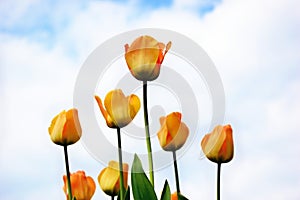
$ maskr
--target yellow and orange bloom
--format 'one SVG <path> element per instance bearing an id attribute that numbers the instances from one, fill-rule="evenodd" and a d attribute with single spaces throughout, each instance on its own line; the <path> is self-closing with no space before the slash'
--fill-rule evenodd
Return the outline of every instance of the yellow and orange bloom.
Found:
<path id="1" fill-rule="evenodd" d="M 157 40 L 150 36 L 144 35 L 146 36 L 141 36 L 134 40 L 130 47 L 127 43 L 125 46 L 125 59 L 129 69 L 132 75 L 137 79 L 143 81 L 150 81 L 154 80 L 158 77 L 160 72 L 160 68 L 166 54 L 171 47 L 171 41 L 166 45 L 162 43 L 157 41 Z"/>
<path id="2" fill-rule="evenodd" d="M 178 200 L 178 197 L 177 192 L 173 193 L 171 196 L 171 200 Z"/>
<path id="3" fill-rule="evenodd" d="M 64 110 L 56 116 L 54 117 L 48 130 L 49 133 L 52 141 L 56 144 L 64 146 L 73 144 L 77 142 L 80 139 L 82 132 L 78 116 L 78 110 L 74 108 L 67 111 Z"/>
<path id="4" fill-rule="evenodd" d="M 76 198 L 76 200 L 90 200 L 94 194 L 95 193 L 96 185 L 94 181 L 90 176 L 86 176 L 84 171 L 78 171 L 75 173 L 71 174 L 70 179 L 71 180 L 72 196 Z M 67 177 L 64 175 L 63 177 L 64 185 L 63 189 L 66 195 L 67 199 L 68 200 L 67 183 Z"/>
<path id="5" fill-rule="evenodd" d="M 223 126 L 219 125 L 215 127 L 211 133 L 205 135 L 201 143 L 202 149 L 207 158 L 213 162 L 218 163 L 226 163 L 232 160 L 234 152 L 233 138 L 232 135 L 232 129 L 230 125 L 227 125 Z"/>
<path id="6" fill-rule="evenodd" d="M 161 147 L 166 151 L 175 151 L 179 149 L 183 146 L 186 141 L 189 134 L 189 130 L 185 123 L 181 122 L 181 113 L 177 112 L 173 112 L 165 117 L 161 117 L 160 120 L 161 127 L 157 134 Z"/>
<path id="7" fill-rule="evenodd" d="M 108 127 L 113 128 L 121 128 L 127 125 L 133 120 L 140 108 L 140 102 L 139 98 L 135 95 L 133 94 L 129 96 L 125 97 L 124 93 L 120 89 L 116 89 L 109 92 L 106 96 L 104 102 L 104 107 L 101 100 L 99 96 L 95 96 L 95 98 L 99 106 L 101 112 L 106 121 Z"/>
<path id="8" fill-rule="evenodd" d="M 98 177 L 98 181 L 101 188 L 106 194 L 110 196 L 117 196 L 120 190 L 120 180 L 119 163 L 115 161 L 110 161 L 108 167 L 104 168 L 100 173 Z M 128 168 L 129 168 L 128 164 L 124 163 L 123 164 L 123 174 L 124 186 L 126 190 L 128 186 L 127 180 L 128 178 Z"/>

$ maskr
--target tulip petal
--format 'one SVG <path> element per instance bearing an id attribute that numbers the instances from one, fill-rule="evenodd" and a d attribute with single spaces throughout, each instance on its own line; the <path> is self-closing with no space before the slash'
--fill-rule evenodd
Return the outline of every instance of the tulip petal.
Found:
<path id="1" fill-rule="evenodd" d="M 102 102 L 100 98 L 101 97 L 95 96 L 95 98 L 97 102 L 101 112 L 103 116 L 106 121 L 108 127 L 112 128 L 116 128 L 116 126 L 112 119 L 107 112 L 103 106 Z"/>
<path id="2" fill-rule="evenodd" d="M 207 145 L 205 147 L 205 152 L 208 152 L 207 156 L 217 160 L 218 156 L 219 150 L 221 147 L 226 137 L 224 134 L 221 134 L 223 126 L 219 125 L 215 127 L 210 136 L 208 142 L 207 140 Z"/>
<path id="3" fill-rule="evenodd" d="M 107 195 L 113 196 L 117 195 L 120 189 L 120 182 L 119 163 L 115 161 L 110 161 L 108 167 L 102 170 L 98 177 L 98 181 L 101 188 Z M 128 186 L 127 180 L 128 178 L 128 164 L 124 163 L 123 165 L 123 169 L 124 187 L 127 188 Z"/>
<path id="4" fill-rule="evenodd" d="M 174 141 L 174 145 L 177 150 L 179 149 L 183 146 L 187 139 L 189 134 L 189 130 L 185 123 L 181 123 L 179 128 L 178 131 L 178 132 L 173 140 Z"/>
<path id="5" fill-rule="evenodd" d="M 171 113 L 171 114 L 167 116 L 166 121 L 166 125 L 168 130 L 171 137 L 174 138 L 176 135 L 180 126 L 181 120 L 181 113 L 178 112 L 175 112 Z"/>
<path id="6" fill-rule="evenodd" d="M 115 186 L 119 178 L 119 172 L 112 168 L 108 167 L 101 171 L 101 172 L 98 177 L 98 181 L 102 190 L 108 195 L 113 196 L 115 196 L 118 192 L 119 191 L 115 191 Z"/>
<path id="7" fill-rule="evenodd" d="M 65 141 L 69 144 L 77 142 L 80 139 L 82 132 L 78 117 L 78 112 L 76 109 L 72 109 L 66 112 L 66 121 L 64 127 L 64 129 L 62 135 L 63 141 Z"/>
<path id="8" fill-rule="evenodd" d="M 167 117 L 162 116 L 161 118 L 160 116 L 159 122 L 160 120 L 160 124 L 162 127 L 165 122 L 166 118 Z"/>
<path id="9" fill-rule="evenodd" d="M 223 163 L 229 162 L 233 157 L 233 144 L 232 133 L 232 129 L 230 125 L 227 125 L 226 127 L 225 125 L 222 131 L 222 134 L 225 134 L 226 139 L 225 139 L 223 144 L 219 151 L 219 156 L 221 159 Z"/>
<path id="10" fill-rule="evenodd" d="M 89 175 L 87 178 L 88 191 L 87 196 L 92 197 L 94 194 L 96 189 L 96 185 L 93 179 L 93 177 L 92 179 Z"/>
<path id="11" fill-rule="evenodd" d="M 166 54 L 168 52 L 172 45 L 172 43 L 173 42 L 169 41 L 166 46 L 166 48 L 164 54 Z"/>
<path id="12" fill-rule="evenodd" d="M 53 119 L 49 128 L 49 133 L 52 141 L 56 144 L 64 145 L 62 144 L 65 143 L 61 140 L 63 139 L 62 137 L 64 126 L 67 120 L 66 117 L 66 112 L 65 110 L 60 113 Z"/>
<path id="13" fill-rule="evenodd" d="M 130 95 L 129 98 L 129 110 L 131 119 L 135 119 L 134 118 L 139 110 L 140 108 L 140 102 L 139 98 L 135 95 Z"/>

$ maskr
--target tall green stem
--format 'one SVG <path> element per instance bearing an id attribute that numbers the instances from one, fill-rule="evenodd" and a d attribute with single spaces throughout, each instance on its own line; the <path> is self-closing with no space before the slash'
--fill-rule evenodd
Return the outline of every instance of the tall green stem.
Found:
<path id="1" fill-rule="evenodd" d="M 114 200 L 114 196 L 111 196 L 111 200 Z"/>
<path id="2" fill-rule="evenodd" d="M 70 200 L 74 199 L 72 198 L 72 194 L 71 183 L 70 178 L 69 163 L 68 158 L 67 145 L 64 145 L 64 149 L 65 163 L 66 167 L 67 179 L 68 191 L 67 191 L 69 198 L 69 200 Z"/>
<path id="3" fill-rule="evenodd" d="M 220 200 L 220 182 L 221 168 L 221 163 L 217 163 L 217 200 Z"/>
<path id="4" fill-rule="evenodd" d="M 177 164 L 176 151 L 171 152 L 173 153 L 174 170 L 175 172 L 176 185 L 177 193 L 180 193 L 179 178 L 179 176 Z"/>
<path id="5" fill-rule="evenodd" d="M 120 128 L 117 128 L 118 142 L 118 150 L 119 160 L 119 164 L 120 180 L 120 200 L 124 200 L 124 193 L 125 195 L 124 190 L 125 190 L 124 186 L 123 169 L 122 152 L 121 141 L 121 137 Z"/>
<path id="6" fill-rule="evenodd" d="M 149 125 L 148 116 L 147 99 L 147 81 L 144 81 L 143 84 L 143 98 L 144 116 L 145 130 L 146 136 L 146 140 L 148 155 L 148 161 L 149 167 L 150 181 L 153 187 L 154 187 L 154 178 L 153 165 L 153 161 L 151 145 L 150 136 Z"/>

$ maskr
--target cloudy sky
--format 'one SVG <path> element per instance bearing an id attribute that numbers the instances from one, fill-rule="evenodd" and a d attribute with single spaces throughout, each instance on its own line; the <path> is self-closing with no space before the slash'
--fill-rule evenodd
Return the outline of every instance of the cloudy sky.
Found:
<path id="1" fill-rule="evenodd" d="M 20 1 L 0 1 L 0 107 L 1 111 L 0 168 L 0 199 L 10 200 L 21 199 L 64 199 L 62 177 L 64 170 L 62 148 L 51 143 L 47 130 L 52 118 L 63 109 L 70 109 L 73 105 L 73 92 L 77 76 L 82 65 L 92 51 L 108 39 L 123 32 L 141 28 L 160 28 L 172 30 L 185 35 L 200 45 L 213 61 L 222 79 L 226 97 L 226 114 L 224 122 L 232 124 L 234 132 L 235 156 L 233 160 L 222 167 L 222 199 L 273 200 L 300 200 L 300 151 L 298 126 L 300 110 L 300 55 L 300 23 L 299 0 L 243 0 L 239 1 L 233 0 L 198 0 L 139 1 L 135 0 L 95 1 L 73 1 L 72 3 L 57 1 L 20 0 Z M 200 140 L 204 133 L 196 133 L 196 139 L 179 163 L 182 193 L 190 199 L 215 199 L 215 165 L 205 159 L 201 159 Z M 80 142 L 69 148 L 71 167 L 72 172 L 82 169 L 95 179 L 104 166 L 90 155 Z M 168 178 L 172 191 L 176 191 L 172 166 L 157 172 L 156 187 L 157 193 L 161 191 L 164 179 Z M 107 199 L 98 184 L 94 199 Z"/>

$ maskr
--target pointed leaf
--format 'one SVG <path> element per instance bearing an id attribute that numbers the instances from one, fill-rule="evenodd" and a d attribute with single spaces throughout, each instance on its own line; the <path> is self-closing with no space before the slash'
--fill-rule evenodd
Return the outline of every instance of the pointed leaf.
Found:
<path id="1" fill-rule="evenodd" d="M 130 188 L 128 185 L 128 188 L 125 193 L 124 195 L 126 196 L 124 196 L 125 200 L 130 200 Z M 117 197 L 117 200 L 120 200 L 120 190 Z"/>
<path id="2" fill-rule="evenodd" d="M 183 195 L 179 193 L 178 196 L 178 200 L 187 200 L 189 199 L 183 196 Z"/>
<path id="3" fill-rule="evenodd" d="M 171 198 L 171 194 L 169 185 L 167 180 L 166 179 L 163 190 L 161 197 L 161 200 L 170 200 Z"/>
<path id="4" fill-rule="evenodd" d="M 153 187 L 145 173 L 142 167 L 142 164 L 140 160 L 136 154 L 135 153 L 134 160 L 132 166 L 131 175 L 132 189 L 133 195 L 135 200 L 157 200 L 157 196 L 156 195 Z"/>
<path id="5" fill-rule="evenodd" d="M 125 194 L 125 200 L 130 200 L 130 187 L 128 185 L 128 188 Z"/>

